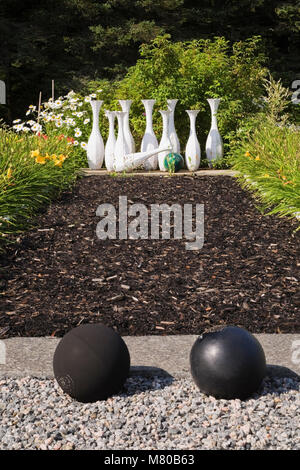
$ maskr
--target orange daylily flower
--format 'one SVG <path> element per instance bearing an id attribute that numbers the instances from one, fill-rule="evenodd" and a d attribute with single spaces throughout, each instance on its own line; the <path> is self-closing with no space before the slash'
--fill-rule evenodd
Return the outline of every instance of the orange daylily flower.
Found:
<path id="1" fill-rule="evenodd" d="M 46 162 L 46 161 L 45 157 L 44 157 L 40 155 L 38 156 L 37 156 L 35 160 L 37 164 L 38 163 L 41 164 L 45 164 Z"/>
<path id="2" fill-rule="evenodd" d="M 32 156 L 30 157 L 39 157 L 40 155 L 39 149 L 35 149 L 37 150 L 31 151 L 30 155 Z"/>

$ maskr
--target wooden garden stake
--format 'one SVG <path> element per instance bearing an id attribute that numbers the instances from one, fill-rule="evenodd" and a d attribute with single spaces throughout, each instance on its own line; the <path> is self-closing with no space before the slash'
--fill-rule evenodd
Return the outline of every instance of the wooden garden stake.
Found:
<path id="1" fill-rule="evenodd" d="M 38 112 L 38 117 L 37 121 L 39 125 L 40 116 L 41 102 L 42 95 L 42 92 L 40 90 L 39 97 Z"/>

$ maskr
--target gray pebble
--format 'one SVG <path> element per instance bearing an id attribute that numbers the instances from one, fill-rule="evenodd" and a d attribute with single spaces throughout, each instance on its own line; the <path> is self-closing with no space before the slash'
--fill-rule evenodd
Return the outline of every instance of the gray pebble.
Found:
<path id="1" fill-rule="evenodd" d="M 122 392 L 106 400 L 90 404 L 78 403 L 62 392 L 55 380 L 25 377 L 21 378 L 0 378 L 0 449 L 46 449 L 60 450 L 87 449 L 104 450 L 119 449 L 123 450 L 144 449 L 158 450 L 237 449 L 268 449 L 272 450 L 289 449 L 300 450 L 299 414 L 300 408 L 299 379 L 267 378 L 259 392 L 247 400 L 217 400 L 201 393 L 190 379 L 173 380 L 169 378 L 155 377 L 149 378 L 136 376 L 128 379 Z"/>

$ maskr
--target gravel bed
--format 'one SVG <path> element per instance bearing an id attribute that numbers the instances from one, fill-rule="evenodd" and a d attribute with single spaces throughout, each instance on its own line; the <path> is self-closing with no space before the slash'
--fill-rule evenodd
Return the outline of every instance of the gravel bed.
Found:
<path id="1" fill-rule="evenodd" d="M 300 449 L 300 432 L 299 423 L 300 409 L 299 378 L 266 378 L 260 391 L 248 400 L 218 400 L 201 394 L 192 381 L 187 379 L 177 380 L 166 377 L 138 377 L 129 377 L 122 392 L 109 399 L 91 404 L 82 404 L 73 400 L 62 392 L 55 380 L 26 377 L 22 378 L 0 378 L 0 449 L 33 449 L 70 450 L 74 449 L 123 450 L 170 450 L 227 449 Z"/>

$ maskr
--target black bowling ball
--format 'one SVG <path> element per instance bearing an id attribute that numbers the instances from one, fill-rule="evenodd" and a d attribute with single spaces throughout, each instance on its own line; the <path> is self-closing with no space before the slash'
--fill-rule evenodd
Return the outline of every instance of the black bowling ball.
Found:
<path id="1" fill-rule="evenodd" d="M 197 339 L 192 348 L 190 354 L 190 363 L 192 376 L 196 384 L 203 393 L 219 398 L 232 399 L 236 398 L 245 399 L 253 393 L 258 390 L 266 373 L 266 361 L 263 348 L 254 336 L 244 329 L 232 326 L 214 329 L 206 332 Z"/>
<path id="2" fill-rule="evenodd" d="M 59 343 L 55 351 L 53 359 L 53 368 L 55 377 L 62 390 L 73 398 L 81 402 L 92 402 L 105 399 L 119 391 L 128 376 L 130 367 L 130 357 L 127 346 L 119 334 L 112 329 L 102 324 L 84 324 L 73 329 L 65 335 Z"/>

